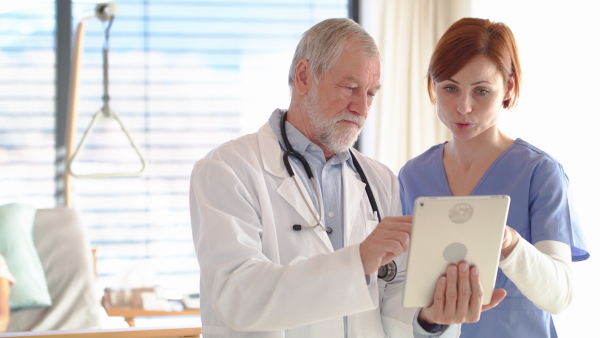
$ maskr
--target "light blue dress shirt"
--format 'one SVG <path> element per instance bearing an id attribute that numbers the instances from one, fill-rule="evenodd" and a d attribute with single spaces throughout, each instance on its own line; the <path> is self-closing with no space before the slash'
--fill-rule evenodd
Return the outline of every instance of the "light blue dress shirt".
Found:
<path id="1" fill-rule="evenodd" d="M 286 122 L 286 131 L 290 144 L 295 151 L 304 157 L 309 164 L 316 181 L 318 191 L 321 195 L 323 205 L 322 216 L 322 222 L 325 227 L 331 227 L 333 231 L 329 235 L 333 248 L 337 250 L 344 247 L 344 236 L 342 167 L 345 161 L 353 170 L 354 168 L 349 151 L 336 154 L 327 161 L 321 148 L 310 140 L 291 124 Z M 291 155 L 290 162 L 296 174 L 304 185 L 311 199 L 313 211 L 318 215 L 319 205 L 317 196 L 301 162 Z M 269 124 L 277 136 L 282 149 L 285 150 L 285 144 L 280 129 L 281 117 L 284 111 L 279 109 L 274 111 L 269 120 Z M 317 224 L 316 220 L 311 225 Z"/>

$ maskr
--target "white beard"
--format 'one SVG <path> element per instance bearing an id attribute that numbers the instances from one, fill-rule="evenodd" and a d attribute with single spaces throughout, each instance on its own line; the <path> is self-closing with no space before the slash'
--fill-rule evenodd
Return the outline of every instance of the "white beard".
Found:
<path id="1" fill-rule="evenodd" d="M 327 118 L 320 113 L 318 107 L 318 92 L 316 86 L 313 86 L 307 95 L 305 105 L 311 123 L 314 130 L 314 134 L 315 140 L 329 150 L 338 153 L 348 150 L 356 141 L 364 125 L 365 119 L 348 112 L 344 112 L 337 115 L 332 119 Z M 346 120 L 358 124 L 359 128 L 341 126 L 338 122 L 342 120 Z"/>

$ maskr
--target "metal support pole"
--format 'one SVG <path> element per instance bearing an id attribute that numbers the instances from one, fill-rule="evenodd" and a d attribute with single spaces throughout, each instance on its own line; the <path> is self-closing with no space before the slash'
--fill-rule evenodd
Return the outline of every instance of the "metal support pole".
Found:
<path id="1" fill-rule="evenodd" d="M 66 124 L 69 96 L 70 67 L 71 51 L 72 29 L 72 4 L 71 0 L 55 0 L 55 7 L 56 26 L 55 35 L 55 50 L 56 60 L 55 75 L 56 81 L 55 122 L 55 148 L 56 152 L 55 167 L 55 195 L 56 205 L 60 206 L 65 205 L 65 183 L 64 179 L 65 167 L 65 146 Z"/>

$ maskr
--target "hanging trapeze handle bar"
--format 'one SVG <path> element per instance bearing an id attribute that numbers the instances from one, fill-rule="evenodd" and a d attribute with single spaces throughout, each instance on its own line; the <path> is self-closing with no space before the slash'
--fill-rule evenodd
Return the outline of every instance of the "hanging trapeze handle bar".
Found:
<path id="1" fill-rule="evenodd" d="M 81 178 L 99 178 L 122 177 L 133 177 L 140 176 L 146 168 L 147 163 L 144 157 L 132 138 L 116 112 L 110 109 L 109 104 L 110 98 L 108 94 L 108 49 L 109 31 L 113 21 L 116 10 L 116 2 L 97 4 L 95 14 L 101 21 L 108 21 L 108 25 L 105 30 L 105 40 L 103 48 L 103 107 L 94 116 L 91 122 L 85 132 L 76 150 L 68 160 L 67 169 L 70 174 L 74 177 Z M 85 174 L 74 172 L 73 168 L 73 164 L 78 157 L 89 135 L 97 121 L 103 119 L 113 119 L 117 122 L 132 146 L 141 163 L 141 169 L 131 172 L 119 172 L 93 173 Z M 73 93 L 77 93 L 78 83 L 71 83 L 72 102 L 76 100 Z M 74 119 L 75 111 L 71 111 L 71 123 L 74 123 Z M 77 35 L 78 39 L 82 39 L 83 32 L 79 30 Z M 80 40 L 76 41 L 79 48 L 79 54 L 82 48 Z M 78 72 L 79 62 L 77 62 L 75 71 Z M 79 29 L 83 31 L 83 26 L 81 23 Z"/>

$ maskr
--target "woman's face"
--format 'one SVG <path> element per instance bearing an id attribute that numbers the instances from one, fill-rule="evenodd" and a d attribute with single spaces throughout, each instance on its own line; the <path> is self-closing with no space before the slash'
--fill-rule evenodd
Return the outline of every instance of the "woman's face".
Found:
<path id="1" fill-rule="evenodd" d="M 437 114 L 439 118 L 453 134 L 455 139 L 467 140 L 491 133 L 496 127 L 499 114 L 502 109 L 502 102 L 510 97 L 514 84 L 512 78 L 507 82 L 499 68 L 485 56 L 476 56 L 457 73 L 446 80 L 434 83 L 437 106 Z"/>

